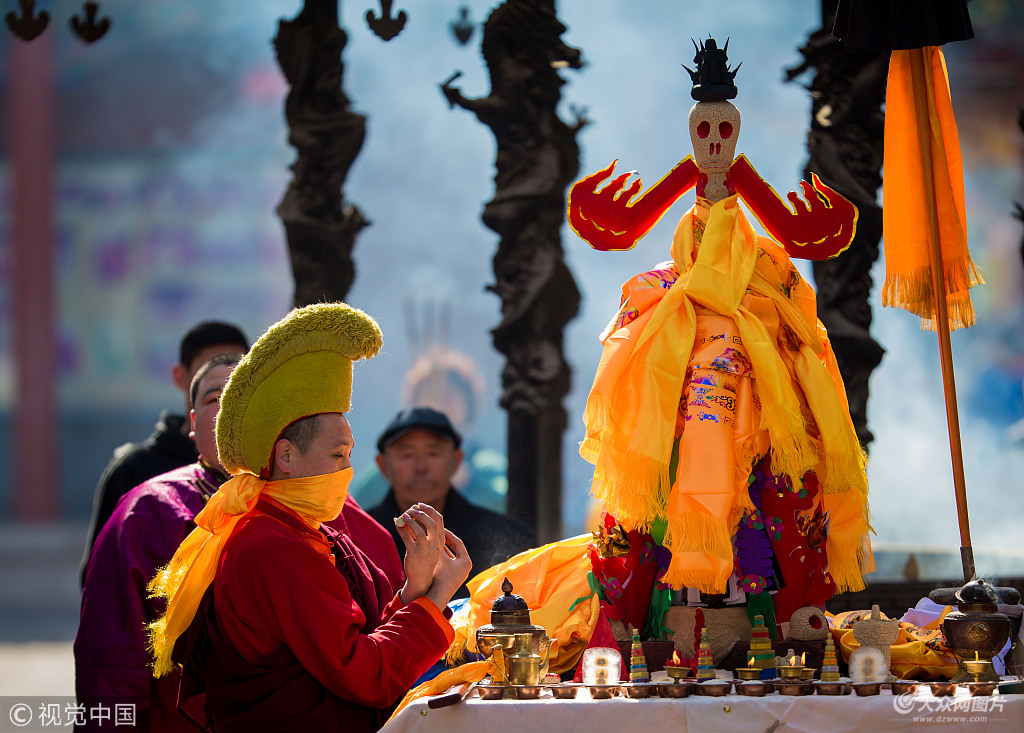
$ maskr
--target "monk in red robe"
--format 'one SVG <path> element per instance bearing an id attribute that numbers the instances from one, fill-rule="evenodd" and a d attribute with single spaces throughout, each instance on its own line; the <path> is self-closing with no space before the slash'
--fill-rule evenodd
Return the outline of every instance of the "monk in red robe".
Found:
<path id="1" fill-rule="evenodd" d="M 348 731 L 376 731 L 389 707 L 448 649 L 454 634 L 445 616 L 447 603 L 466 578 L 472 563 L 461 540 L 444 527 L 441 515 L 428 505 L 415 505 L 395 520 L 406 546 L 404 586 L 392 596 L 390 582 L 349 537 L 326 526 L 342 511 L 351 477 L 352 431 L 345 414 L 351 407 L 352 361 L 374 355 L 382 343 L 379 329 L 369 316 L 344 304 L 320 304 L 296 310 L 269 329 L 237 367 L 223 393 L 217 425 L 217 445 L 222 464 L 233 475 L 196 518 L 197 528 L 182 544 L 171 563 L 159 573 L 150 588 L 168 600 L 167 613 L 150 627 L 157 676 L 183 665 L 178 706 L 183 715 L 205 731 L 344 729 Z"/>

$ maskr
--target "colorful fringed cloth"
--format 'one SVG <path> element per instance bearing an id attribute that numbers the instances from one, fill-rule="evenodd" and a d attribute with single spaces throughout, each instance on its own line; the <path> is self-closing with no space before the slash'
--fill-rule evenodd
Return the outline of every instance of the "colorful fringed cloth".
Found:
<path id="1" fill-rule="evenodd" d="M 755 234 L 733 195 L 713 205 L 700 199 L 678 224 L 672 246 L 672 263 L 625 284 L 621 309 L 603 337 L 604 349 L 584 415 L 586 434 L 579 453 L 595 466 L 592 492 L 625 527 L 647 529 L 657 517 L 667 518 L 665 543 L 673 558 L 663 582 L 722 594 L 733 569 L 732 535 L 742 514 L 751 508 L 746 488 L 751 466 L 760 455 L 770 450 L 773 470 L 797 482 L 809 471 L 815 471 L 832 508 L 844 516 L 847 531 L 829 538 L 828 555 L 841 561 L 829 569 L 840 589 L 861 589 L 869 558 L 865 459 L 849 418 L 845 392 L 826 333 L 817 321 L 813 289 L 802 279 L 779 244 Z M 674 437 L 681 437 L 677 475 L 668 476 Z"/>
<path id="2" fill-rule="evenodd" d="M 455 632 L 455 638 L 445 658 L 450 665 L 464 660 L 466 651 L 476 652 L 475 631 L 490 622 L 490 613 L 494 600 L 503 594 L 501 586 L 506 577 L 513 584 L 514 593 L 522 597 L 530 609 L 532 623 L 544 627 L 550 640 L 549 657 L 549 672 L 561 672 L 573 668 L 581 657 L 597 621 L 600 604 L 597 593 L 590 587 L 588 577 L 592 567 L 587 552 L 592 539 L 590 535 L 583 535 L 543 546 L 520 554 L 475 576 L 467 584 L 471 600 L 450 620 Z"/>
<path id="3" fill-rule="evenodd" d="M 924 329 L 936 330 L 930 251 L 931 230 L 924 191 L 927 185 L 933 189 L 939 229 L 938 234 L 944 272 L 942 276 L 947 296 L 949 329 L 973 326 L 976 319 L 968 289 L 984 282 L 970 255 L 967 242 L 963 169 L 955 119 L 953 113 L 944 58 L 940 46 L 892 51 L 889 70 L 885 118 L 883 231 L 886 275 L 881 298 L 882 306 L 903 308 L 923 318 Z M 922 165 L 916 116 L 919 112 L 928 115 L 932 169 L 932 180 L 926 182 Z M 912 81 L 912 54 L 923 54 L 927 103 L 925 110 L 917 110 Z"/>

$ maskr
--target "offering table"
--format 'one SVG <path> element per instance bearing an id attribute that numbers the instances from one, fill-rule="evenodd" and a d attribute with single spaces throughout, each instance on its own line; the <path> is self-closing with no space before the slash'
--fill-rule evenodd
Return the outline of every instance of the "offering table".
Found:
<path id="1" fill-rule="evenodd" d="M 585 687 L 571 700 L 555 699 L 547 692 L 536 700 L 482 700 L 472 695 L 462 703 L 439 709 L 429 709 L 425 698 L 413 702 L 386 724 L 380 733 L 479 733 L 496 730 L 598 733 L 669 730 L 675 733 L 720 731 L 762 733 L 770 730 L 845 733 L 921 730 L 930 733 L 1024 733 L 1024 694 L 971 698 L 965 689 L 948 698 L 933 697 L 928 691 L 910 696 L 893 696 L 887 689 L 874 697 L 812 695 L 797 697 L 773 694 L 760 698 L 739 696 L 635 699 L 619 697 L 594 701 Z"/>

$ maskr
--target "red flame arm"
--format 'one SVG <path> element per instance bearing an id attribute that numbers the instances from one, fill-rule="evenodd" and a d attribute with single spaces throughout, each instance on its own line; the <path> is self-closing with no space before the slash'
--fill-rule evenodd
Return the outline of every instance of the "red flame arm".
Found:
<path id="1" fill-rule="evenodd" d="M 630 250 L 653 227 L 680 196 L 695 185 L 700 174 L 692 156 L 687 156 L 656 184 L 633 200 L 642 187 L 642 179 L 636 178 L 627 186 L 623 186 L 634 172 L 619 175 L 600 188 L 614 171 L 617 161 L 613 161 L 609 166 L 578 181 L 571 187 L 568 198 L 568 221 L 575 232 L 595 249 L 602 251 L 617 251 Z"/>
<path id="2" fill-rule="evenodd" d="M 787 196 L 792 208 L 762 179 L 744 155 L 740 155 L 734 162 L 728 176 L 737 193 L 748 205 L 767 232 L 782 244 L 791 257 L 813 260 L 822 260 L 835 257 L 849 247 L 855 233 L 858 214 L 857 207 L 840 194 L 820 181 L 817 175 L 812 174 L 812 184 L 802 180 L 800 184 L 806 203 L 796 192 L 789 192 Z"/>

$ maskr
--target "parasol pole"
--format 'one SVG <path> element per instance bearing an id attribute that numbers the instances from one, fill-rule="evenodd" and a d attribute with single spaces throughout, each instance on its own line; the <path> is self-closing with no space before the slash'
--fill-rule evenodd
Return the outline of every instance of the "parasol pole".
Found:
<path id="1" fill-rule="evenodd" d="M 942 256 L 940 248 L 938 215 L 933 186 L 934 176 L 931 154 L 931 124 L 928 112 L 928 91 L 926 86 L 931 64 L 926 48 L 914 48 L 910 53 L 917 128 L 924 185 L 925 205 L 929 230 L 929 245 L 932 285 L 935 302 L 935 319 L 938 338 L 952 463 L 955 495 L 961 543 L 960 550 L 965 582 L 969 582 L 975 575 L 975 565 L 970 533 L 962 449 L 956 395 Z"/>

